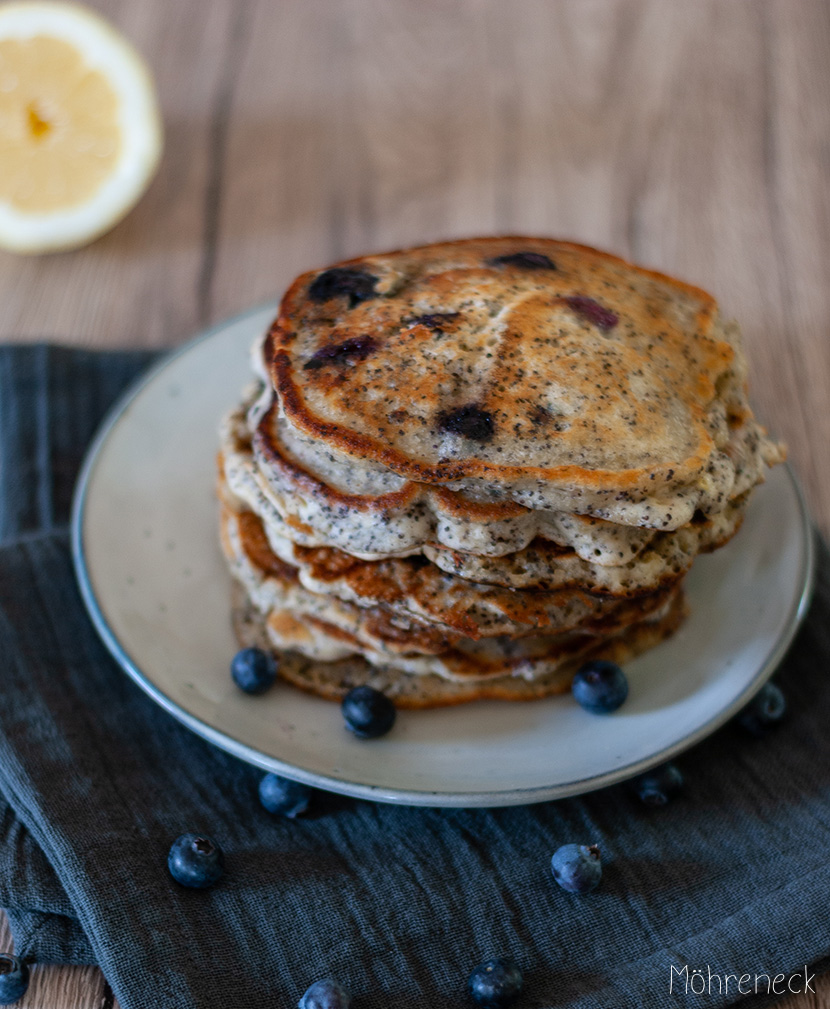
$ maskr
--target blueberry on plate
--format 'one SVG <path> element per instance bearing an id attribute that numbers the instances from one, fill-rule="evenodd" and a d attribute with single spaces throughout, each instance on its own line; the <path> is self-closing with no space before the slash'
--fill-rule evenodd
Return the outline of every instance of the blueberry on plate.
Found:
<path id="1" fill-rule="evenodd" d="M 551 858 L 551 867 L 554 878 L 561 888 L 572 893 L 586 893 L 595 889 L 599 883 L 602 875 L 600 852 L 596 845 L 589 846 L 573 844 L 566 844 L 558 849 Z"/>
<path id="2" fill-rule="evenodd" d="M 179 836 L 172 844 L 168 854 L 167 864 L 171 875 L 180 885 L 191 888 L 207 888 L 216 883 L 224 873 L 224 857 L 221 849 L 211 837 L 194 833 L 186 833 Z"/>
<path id="3" fill-rule="evenodd" d="M 273 773 L 266 773 L 260 781 L 258 791 L 261 804 L 270 813 L 277 814 L 290 818 L 294 818 L 306 812 L 311 801 L 312 789 L 305 784 L 281 777 Z"/>
<path id="4" fill-rule="evenodd" d="M 778 686 L 771 682 L 767 682 L 738 716 L 738 722 L 745 730 L 758 737 L 763 736 L 770 729 L 776 726 L 783 718 L 786 712 L 786 702 L 784 694 Z"/>
<path id="5" fill-rule="evenodd" d="M 671 763 L 666 763 L 636 778 L 633 783 L 634 790 L 642 803 L 648 806 L 662 806 L 667 804 L 682 790 L 684 783 L 683 775 L 677 766 Z"/>
<path id="6" fill-rule="evenodd" d="M 277 673 L 277 663 L 275 657 L 259 648 L 252 647 L 243 649 L 236 653 L 231 663 L 231 674 L 234 681 L 239 688 L 250 694 L 260 694 L 272 686 L 275 681 Z"/>
<path id="7" fill-rule="evenodd" d="M 514 1003 L 522 991 L 523 979 L 522 971 L 514 961 L 504 958 L 496 958 L 482 963 L 473 970 L 469 978 L 468 988 L 471 998 L 484 1009 L 505 1009 Z"/>
<path id="8" fill-rule="evenodd" d="M 8 953 L 0 953 L 0 1005 L 10 1005 L 20 1000 L 28 989 L 30 974 L 28 965 L 20 958 Z"/>
<path id="9" fill-rule="evenodd" d="M 575 675 L 572 682 L 572 695 L 579 705 L 589 712 L 600 714 L 610 713 L 620 707 L 628 696 L 628 682 L 621 668 L 615 663 L 603 660 L 592 660 L 582 665 Z"/>
<path id="10" fill-rule="evenodd" d="M 391 729 L 396 719 L 396 710 L 392 701 L 381 692 L 367 685 L 354 688 L 347 693 L 341 702 L 341 709 L 348 728 L 359 738 L 375 738 L 383 735 Z"/>
<path id="11" fill-rule="evenodd" d="M 323 979 L 312 984 L 303 995 L 298 1004 L 298 1009 L 348 1009 L 351 1004 L 351 997 L 340 984 L 330 979 Z"/>

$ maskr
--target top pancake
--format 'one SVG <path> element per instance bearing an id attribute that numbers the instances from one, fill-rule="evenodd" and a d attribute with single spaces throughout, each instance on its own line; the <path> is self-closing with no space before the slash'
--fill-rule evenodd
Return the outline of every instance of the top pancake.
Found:
<path id="1" fill-rule="evenodd" d="M 288 291 L 265 348 L 266 363 L 287 425 L 314 440 L 333 461 L 463 490 L 491 499 L 511 499 L 531 508 L 562 507 L 563 497 L 572 494 L 576 508 L 629 524 L 664 525 L 655 514 L 682 503 L 683 514 L 720 509 L 728 499 L 735 473 L 726 449 L 732 427 L 752 417 L 745 399 L 745 367 L 735 328 L 721 324 L 715 301 L 703 291 L 590 248 L 546 239 L 512 237 L 444 243 L 358 259 L 300 276 Z"/>

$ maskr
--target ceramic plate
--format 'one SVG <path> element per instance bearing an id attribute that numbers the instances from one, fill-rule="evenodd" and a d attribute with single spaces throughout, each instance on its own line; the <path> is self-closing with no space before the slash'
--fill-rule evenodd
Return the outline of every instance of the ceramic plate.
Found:
<path id="1" fill-rule="evenodd" d="M 160 363 L 115 407 L 91 448 L 77 487 L 73 519 L 73 549 L 81 591 L 97 630 L 124 670 L 161 706 L 198 734 L 255 765 L 329 790 L 391 802 L 439 806 L 488 806 L 528 803 L 576 794 L 609 785 L 669 758 L 705 737 L 737 712 L 770 675 L 782 657 L 806 609 L 812 573 L 812 529 L 791 472 L 778 466 L 755 494 L 741 532 L 725 549 L 698 559 L 687 582 L 691 616 L 676 636 L 626 666 L 631 692 L 625 705 L 611 716 L 591 716 L 566 697 L 515 703 L 486 701 L 430 711 L 400 712 L 394 731 L 382 739 L 361 742 L 345 731 L 338 706 L 281 684 L 260 698 L 243 694 L 231 683 L 227 666 L 237 647 L 229 623 L 229 578 L 217 541 L 217 506 L 214 496 L 217 425 L 249 379 L 248 349 L 276 312 L 271 304 L 221 325 Z"/>

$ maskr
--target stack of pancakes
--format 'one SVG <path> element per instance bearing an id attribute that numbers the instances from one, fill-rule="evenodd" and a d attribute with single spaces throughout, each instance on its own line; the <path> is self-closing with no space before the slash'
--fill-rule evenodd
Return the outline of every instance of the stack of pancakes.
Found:
<path id="1" fill-rule="evenodd" d="M 686 613 L 681 584 L 697 554 L 722 546 L 739 528 L 752 489 L 782 453 L 756 422 L 747 402 L 746 369 L 736 325 L 722 320 L 712 297 L 695 288 L 586 247 L 546 239 L 509 237 L 444 243 L 355 260 L 299 277 L 284 296 L 277 321 L 253 353 L 257 379 L 222 427 L 220 461 L 221 538 L 236 586 L 234 617 L 239 641 L 277 650 L 283 678 L 332 699 L 363 682 L 382 690 L 401 707 L 425 707 L 486 697 L 531 699 L 567 690 L 574 669 L 590 657 L 626 660 L 676 630 Z"/>

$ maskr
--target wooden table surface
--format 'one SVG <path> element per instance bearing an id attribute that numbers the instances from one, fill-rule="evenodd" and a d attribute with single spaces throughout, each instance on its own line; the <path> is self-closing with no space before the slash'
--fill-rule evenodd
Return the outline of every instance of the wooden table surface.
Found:
<path id="1" fill-rule="evenodd" d="M 830 282 L 830 5 L 824 0 L 454 0 L 97 0 L 92 4 L 119 25 L 146 55 L 156 75 L 166 127 L 166 152 L 159 173 L 141 204 L 113 231 L 84 250 L 45 257 L 0 256 L 0 339 L 50 339 L 96 347 L 176 345 L 215 321 L 279 294 L 297 273 L 344 257 L 442 238 L 490 233 L 547 234 L 593 244 L 710 289 L 744 328 L 756 412 L 790 445 L 790 457 L 823 532 L 830 532 Z M 104 981 L 94 969 L 38 968 L 23 1007 L 89 1009 L 113 1005 Z M 789 1009 L 830 1008 L 830 974 L 817 994 L 785 1001 Z"/>

